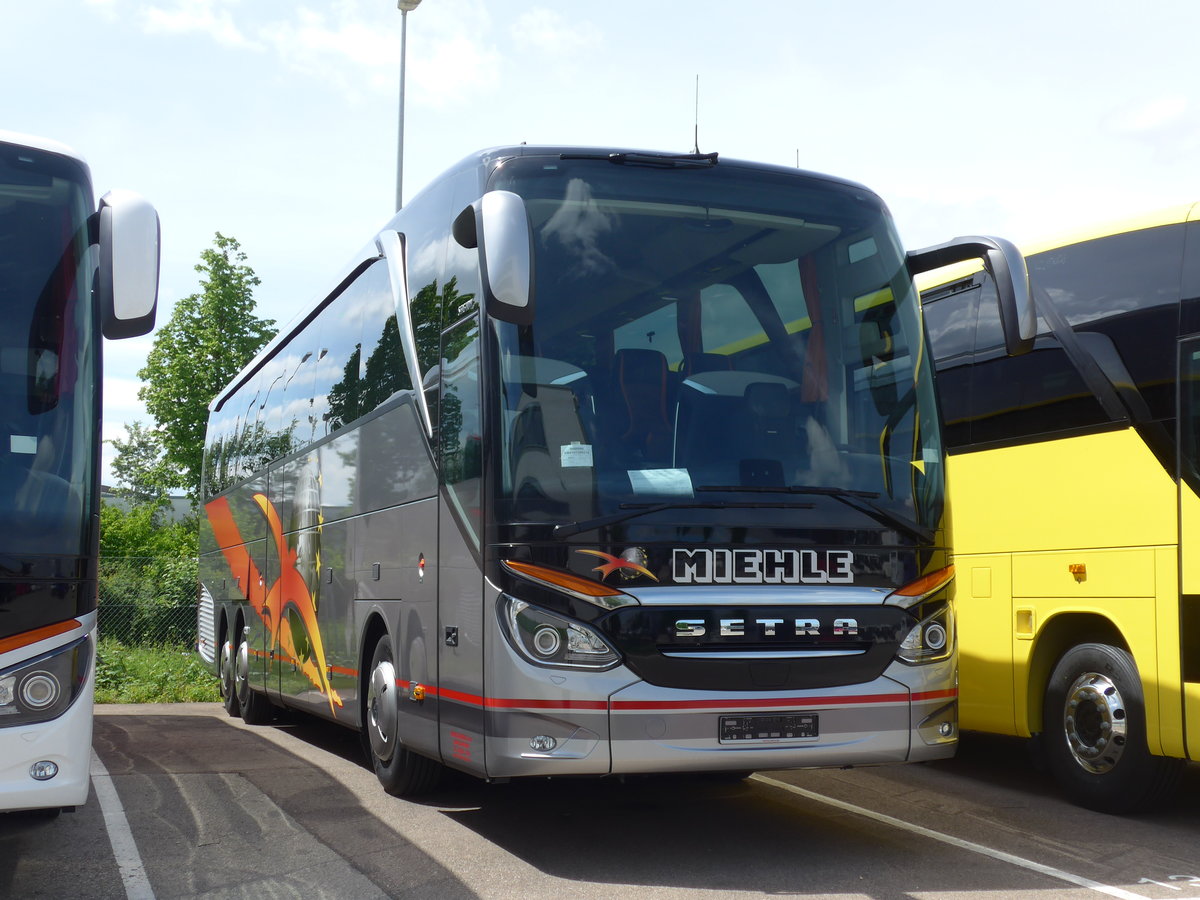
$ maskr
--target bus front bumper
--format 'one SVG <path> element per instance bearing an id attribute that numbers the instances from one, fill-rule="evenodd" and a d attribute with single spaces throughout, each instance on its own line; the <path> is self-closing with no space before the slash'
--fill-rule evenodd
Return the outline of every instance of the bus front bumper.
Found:
<path id="1" fill-rule="evenodd" d="M 494 720 L 487 739 L 489 777 L 707 772 L 874 765 L 935 760 L 952 756 L 957 746 L 957 695 L 952 664 L 934 665 L 915 669 L 895 664 L 871 683 L 830 690 L 755 693 L 694 691 L 658 687 L 639 681 L 617 690 L 604 701 L 558 710 L 512 710 Z"/>

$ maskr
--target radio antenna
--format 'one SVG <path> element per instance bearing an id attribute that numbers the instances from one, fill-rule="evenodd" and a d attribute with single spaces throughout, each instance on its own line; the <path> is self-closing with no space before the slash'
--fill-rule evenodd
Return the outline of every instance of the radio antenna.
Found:
<path id="1" fill-rule="evenodd" d="M 699 96 L 699 75 L 697 73 L 695 83 L 695 103 L 694 126 L 694 152 L 696 156 L 700 155 L 698 140 L 698 118 Z"/>

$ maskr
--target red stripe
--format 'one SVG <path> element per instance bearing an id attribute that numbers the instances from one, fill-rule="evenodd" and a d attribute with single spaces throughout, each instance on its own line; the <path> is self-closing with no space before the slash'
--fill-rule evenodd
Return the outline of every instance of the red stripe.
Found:
<path id="1" fill-rule="evenodd" d="M 552 700 L 528 699 L 484 698 L 483 705 L 487 708 L 536 708 L 540 709 L 549 708 L 578 709 L 605 710 L 610 706 L 606 700 Z"/>
<path id="2" fill-rule="evenodd" d="M 909 702 L 909 695 L 904 693 L 894 694 L 858 695 L 831 697 L 756 698 L 747 700 L 721 701 L 706 700 L 614 701 L 613 708 L 619 710 L 664 710 L 675 709 L 708 710 L 811 707 L 868 704 L 905 703 Z"/>
<path id="3" fill-rule="evenodd" d="M 957 697 L 957 688 L 925 692 L 811 697 L 753 698 L 742 700 L 613 700 L 610 707 L 617 711 L 656 710 L 728 710 L 774 708 L 800 708 L 828 706 L 905 703 Z M 610 702 L 603 700 L 560 700 L 483 697 L 449 689 L 438 689 L 426 686 L 427 696 L 436 697 L 470 706 L 489 709 L 560 709 L 609 710 Z M 406 690 L 411 683 L 397 679 L 396 685 Z"/>

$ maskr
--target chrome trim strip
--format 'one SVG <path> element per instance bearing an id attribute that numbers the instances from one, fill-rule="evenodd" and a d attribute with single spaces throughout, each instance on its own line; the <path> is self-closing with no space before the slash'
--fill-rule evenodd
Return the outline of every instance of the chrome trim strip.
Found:
<path id="1" fill-rule="evenodd" d="M 643 606 L 722 606 L 735 605 L 768 606 L 843 605 L 882 606 L 892 590 L 887 588 L 846 585 L 810 585 L 730 584 L 726 585 L 704 585 L 620 586 L 622 591 L 635 597 Z"/>

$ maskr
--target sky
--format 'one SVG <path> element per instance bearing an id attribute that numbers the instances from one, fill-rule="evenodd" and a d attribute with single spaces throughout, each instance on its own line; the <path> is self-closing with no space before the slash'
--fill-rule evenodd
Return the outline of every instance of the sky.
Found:
<path id="1" fill-rule="evenodd" d="M 1101 0 L 1014 0 L 1001 4 L 873 0 L 845 3 L 810 0 L 425 0 L 407 18 L 404 174 L 405 198 L 472 151 L 521 141 L 705 152 L 814 170 L 863 182 L 886 199 L 906 246 L 914 250 L 962 234 L 997 234 L 1020 243 L 1107 219 L 1200 200 L 1200 83 L 1192 62 L 1200 12 L 1195 0 L 1143 0 L 1139 5 Z M 308 306 L 392 214 L 395 206 L 401 15 L 392 0 L 3 0 L 0 128 L 52 138 L 78 150 L 90 164 L 97 194 L 118 186 L 143 193 L 159 210 L 162 228 L 159 322 L 166 322 L 176 300 L 200 290 L 195 266 L 217 232 L 237 238 L 262 283 L 255 292 L 259 315 L 283 324 Z M 153 335 L 107 346 L 103 437 L 122 437 L 126 422 L 149 420 L 136 392 Z M 106 483 L 113 451 L 105 445 Z"/>

